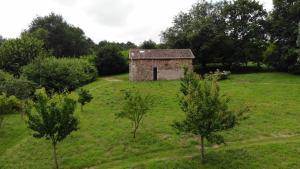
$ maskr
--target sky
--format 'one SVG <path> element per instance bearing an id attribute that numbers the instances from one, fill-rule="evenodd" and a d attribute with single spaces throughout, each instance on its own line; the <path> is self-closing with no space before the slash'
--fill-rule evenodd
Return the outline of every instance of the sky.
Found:
<path id="1" fill-rule="evenodd" d="M 139 45 L 142 41 L 150 39 L 160 43 L 160 36 L 161 32 L 172 25 L 173 18 L 181 11 L 185 12 L 189 10 L 193 4 L 197 2 L 197 0 L 0 0 L 0 34 L 5 38 L 17 38 L 23 30 L 27 29 L 33 19 L 38 16 L 45 16 L 52 12 L 62 15 L 67 22 L 82 29 L 88 37 L 97 43 L 102 40 L 121 42 L 131 41 Z M 272 9 L 272 0 L 258 0 L 264 5 L 265 9 L 270 10 Z"/>

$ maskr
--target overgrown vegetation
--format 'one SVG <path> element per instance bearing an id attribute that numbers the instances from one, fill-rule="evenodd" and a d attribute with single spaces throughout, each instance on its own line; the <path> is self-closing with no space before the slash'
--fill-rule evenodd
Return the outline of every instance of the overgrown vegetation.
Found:
<path id="1" fill-rule="evenodd" d="M 117 46 L 109 44 L 102 47 L 98 50 L 96 55 L 95 62 L 96 66 L 98 70 L 99 75 L 107 75 L 118 74 L 123 73 L 128 71 L 128 66 L 127 62 L 124 58 L 122 54 L 120 49 Z"/>
<path id="2" fill-rule="evenodd" d="M 2 69 L 15 75 L 19 75 L 21 67 L 28 64 L 37 57 L 44 54 L 43 43 L 37 39 L 29 36 L 22 36 L 21 38 L 6 40 L 0 47 L 0 69 Z"/>
<path id="3" fill-rule="evenodd" d="M 1 129 L 4 119 L 5 115 L 9 114 L 18 113 L 22 112 L 23 110 L 23 105 L 21 101 L 19 100 L 14 96 L 7 96 L 7 94 L 3 93 L 1 94 L 0 95 L 0 127 Z"/>
<path id="4" fill-rule="evenodd" d="M 27 99 L 33 96 L 35 90 L 37 86 L 34 82 L 30 81 L 23 77 L 19 78 L 16 78 L 12 75 L 6 72 L 0 70 L 0 93 L 5 93 L 10 96 L 15 96 L 20 99 Z"/>
<path id="5" fill-rule="evenodd" d="M 38 58 L 28 65 L 24 66 L 22 70 L 22 75 L 28 79 L 36 83 L 45 88 L 49 91 L 53 90 L 57 92 L 62 92 L 65 90 L 73 90 L 96 79 L 97 75 L 97 71 L 94 65 L 90 63 L 88 59 L 84 58 L 76 59 L 78 58 L 63 58 L 47 57 L 45 58 Z"/>

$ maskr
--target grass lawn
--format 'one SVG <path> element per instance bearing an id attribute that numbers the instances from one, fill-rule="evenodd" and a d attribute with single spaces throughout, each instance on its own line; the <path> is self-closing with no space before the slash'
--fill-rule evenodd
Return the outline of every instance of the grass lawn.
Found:
<path id="1" fill-rule="evenodd" d="M 250 107 L 250 118 L 244 121 L 235 129 L 223 133 L 228 145 L 217 146 L 209 145 L 206 150 L 208 161 L 205 165 L 199 164 L 199 138 L 186 135 L 177 135 L 171 125 L 174 120 L 178 120 L 185 117 L 178 104 L 178 97 L 179 81 L 142 82 L 138 83 L 129 82 L 127 75 L 100 78 L 96 81 L 84 87 L 92 92 L 94 99 L 91 103 L 85 106 L 85 110 L 81 114 L 79 106 L 76 113 L 80 120 L 80 130 L 75 132 L 65 140 L 59 144 L 58 149 L 59 160 L 61 168 L 74 168 L 78 169 L 87 168 L 93 169 L 102 168 L 137 168 L 141 169 L 148 168 L 154 169 L 159 168 L 164 169 L 168 168 L 189 169 L 197 168 L 204 169 L 246 169 L 260 168 L 267 169 L 300 168 L 300 76 L 296 76 L 282 73 L 255 73 L 251 74 L 232 75 L 230 80 L 220 82 L 221 91 L 231 98 L 231 109 L 239 109 L 241 105 Z M 19 114 L 5 116 L 4 126 L 0 130 L 0 168 L 7 169 L 52 169 L 52 151 L 49 141 L 33 138 Z M 124 119 L 116 119 L 114 114 L 120 110 L 121 95 L 123 90 L 132 87 L 141 89 L 145 92 L 152 94 L 156 99 L 156 105 L 153 110 L 145 119 L 138 133 L 136 142 L 132 139 L 130 123 Z"/>

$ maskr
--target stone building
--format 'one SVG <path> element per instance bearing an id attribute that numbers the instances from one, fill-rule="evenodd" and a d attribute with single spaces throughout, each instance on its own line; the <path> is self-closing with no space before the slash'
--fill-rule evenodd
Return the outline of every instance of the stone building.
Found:
<path id="1" fill-rule="evenodd" d="M 183 67 L 186 66 L 192 69 L 192 62 L 195 57 L 190 49 L 150 49 L 152 50 L 146 49 L 131 49 L 129 52 L 129 80 L 134 81 L 157 80 L 177 80 L 184 76 L 184 72 Z"/>

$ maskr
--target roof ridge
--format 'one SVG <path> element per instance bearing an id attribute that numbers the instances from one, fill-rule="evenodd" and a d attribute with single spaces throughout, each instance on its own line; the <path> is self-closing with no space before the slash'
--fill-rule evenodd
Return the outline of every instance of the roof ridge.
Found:
<path id="1" fill-rule="evenodd" d="M 130 49 L 129 52 L 129 59 L 194 59 L 195 57 L 192 52 L 191 49 Z"/>

